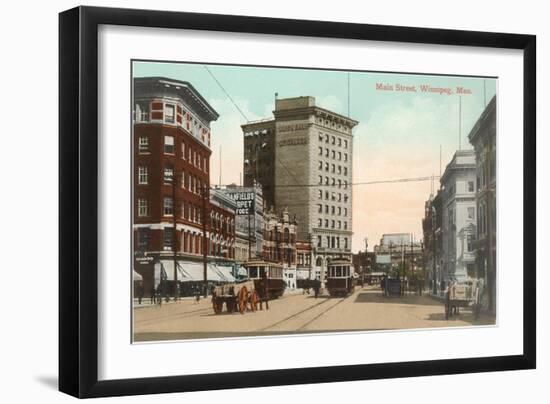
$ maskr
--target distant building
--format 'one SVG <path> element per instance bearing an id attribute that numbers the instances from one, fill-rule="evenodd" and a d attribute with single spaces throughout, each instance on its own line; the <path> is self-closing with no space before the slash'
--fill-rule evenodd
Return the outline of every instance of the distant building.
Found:
<path id="1" fill-rule="evenodd" d="M 258 184 L 250 187 L 241 187 L 233 184 L 217 189 L 219 192 L 223 193 L 234 200 L 236 205 L 235 210 L 236 232 L 239 236 L 239 262 L 243 262 L 253 258 L 258 258 L 262 256 L 264 203 L 262 187 Z"/>
<path id="2" fill-rule="evenodd" d="M 296 243 L 297 259 L 297 279 L 315 279 L 315 273 L 312 269 L 312 265 L 313 249 L 310 241 L 302 241 L 298 240 Z"/>
<path id="3" fill-rule="evenodd" d="M 219 190 L 213 189 L 210 195 L 210 248 L 207 254 L 212 257 L 211 260 L 219 261 L 234 261 L 235 257 L 235 213 L 237 206 L 234 200 Z"/>
<path id="4" fill-rule="evenodd" d="M 244 187 L 252 187 L 260 185 L 262 189 L 262 193 L 266 210 L 275 207 L 275 119 L 268 119 L 242 125 L 244 149 L 243 170 L 243 181 Z"/>
<path id="5" fill-rule="evenodd" d="M 447 166 L 440 180 L 442 188 L 442 256 L 443 264 L 441 276 L 443 282 L 447 282 L 451 279 L 462 281 L 475 275 L 475 256 L 473 246 L 473 242 L 476 236 L 476 171 L 475 154 L 473 150 L 457 150 L 451 161 Z"/>
<path id="6" fill-rule="evenodd" d="M 476 196 L 477 224 L 477 237 L 473 244 L 476 254 L 476 275 L 485 279 L 488 287 L 489 300 L 489 308 L 492 312 L 496 306 L 496 96 L 494 96 L 484 110 L 468 136 L 470 142 L 474 147 L 476 159 Z"/>
<path id="7" fill-rule="evenodd" d="M 286 209 L 278 214 L 271 210 L 264 214 L 263 249 L 263 260 L 278 263 L 283 266 L 283 278 L 288 288 L 296 288 L 297 270 L 297 252 L 296 248 L 298 225 L 295 218 L 291 219 Z"/>
<path id="8" fill-rule="evenodd" d="M 443 263 L 441 258 L 442 254 L 442 239 L 441 235 L 442 221 L 442 202 L 441 191 L 438 190 L 434 197 L 433 193 L 425 203 L 425 215 L 422 221 L 423 234 L 424 262 L 426 273 L 426 282 L 432 292 L 436 294 L 440 293 L 441 281 L 441 270 Z"/>
<path id="9" fill-rule="evenodd" d="M 422 242 L 414 240 L 413 234 L 409 233 L 391 233 L 389 234 L 384 234 L 380 240 L 380 244 L 374 246 L 374 262 L 378 270 L 395 274 L 398 272 L 402 277 L 404 269 L 410 276 L 424 277 L 423 246 Z"/>

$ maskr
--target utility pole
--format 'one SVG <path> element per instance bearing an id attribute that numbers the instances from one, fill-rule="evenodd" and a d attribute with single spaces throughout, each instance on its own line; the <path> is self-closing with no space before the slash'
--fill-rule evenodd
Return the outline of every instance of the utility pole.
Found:
<path id="1" fill-rule="evenodd" d="M 432 233 L 433 267 L 433 272 L 432 291 L 434 295 L 437 293 L 436 284 L 436 259 L 437 255 L 436 250 L 437 246 L 436 239 L 436 210 L 434 206 L 432 206 Z"/>
<path id="2" fill-rule="evenodd" d="M 177 205 L 176 194 L 177 178 L 174 167 L 172 174 L 172 179 L 171 177 L 172 185 L 172 200 L 173 208 L 172 206 L 173 214 L 173 228 L 172 241 L 173 261 L 174 285 L 174 301 L 178 301 L 178 284 L 177 261 L 177 233 L 176 229 L 177 219 Z M 168 299 L 168 293 L 166 298 Z"/>
<path id="3" fill-rule="evenodd" d="M 208 195 L 209 185 L 202 187 L 202 215 L 203 245 L 203 280 L 204 284 L 203 291 L 205 299 L 208 293 L 207 288 L 208 283 L 207 278 L 208 252 L 207 224 L 207 217 L 208 219 L 207 210 L 207 205 L 206 200 Z"/>

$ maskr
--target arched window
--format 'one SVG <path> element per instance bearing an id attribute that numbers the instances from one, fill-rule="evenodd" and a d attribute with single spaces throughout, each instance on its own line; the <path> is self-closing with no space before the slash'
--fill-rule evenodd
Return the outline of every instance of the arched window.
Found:
<path id="1" fill-rule="evenodd" d="M 323 265 L 323 261 L 321 257 L 318 257 L 316 260 L 316 266 L 321 267 Z"/>

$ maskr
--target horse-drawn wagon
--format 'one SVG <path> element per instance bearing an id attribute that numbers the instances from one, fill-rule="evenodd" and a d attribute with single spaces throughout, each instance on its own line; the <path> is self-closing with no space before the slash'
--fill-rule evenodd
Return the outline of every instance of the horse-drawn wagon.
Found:
<path id="1" fill-rule="evenodd" d="M 481 297 L 482 285 L 477 281 L 474 282 L 457 284 L 458 283 L 450 284 L 446 290 L 445 303 L 445 319 L 448 319 L 454 315 L 458 315 L 460 312 L 460 308 L 466 308 L 471 307 L 473 313 L 476 320 L 478 318 L 481 305 Z"/>
<path id="2" fill-rule="evenodd" d="M 242 314 L 249 308 L 250 310 L 255 311 L 260 300 L 259 295 L 255 288 L 254 281 L 250 280 L 244 282 L 227 284 L 214 287 L 212 291 L 212 303 L 215 314 L 220 314 L 223 310 L 223 305 L 225 304 L 227 312 L 231 313 L 237 311 L 238 311 Z"/>
<path id="3" fill-rule="evenodd" d="M 252 311 L 256 311 L 259 305 L 261 310 L 264 301 L 268 310 L 268 300 L 278 298 L 283 295 L 285 287 L 283 279 L 282 268 L 280 264 L 268 262 L 261 260 L 256 259 L 248 261 L 245 265 L 248 280 L 244 282 L 227 284 L 215 287 L 212 291 L 212 302 L 215 314 L 220 314 L 223 310 L 224 303 L 229 314 L 236 311 L 243 313 L 248 309 Z"/>

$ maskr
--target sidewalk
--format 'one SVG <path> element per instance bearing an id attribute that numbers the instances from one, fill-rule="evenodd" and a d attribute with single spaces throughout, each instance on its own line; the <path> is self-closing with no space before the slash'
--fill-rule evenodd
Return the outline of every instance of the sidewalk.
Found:
<path id="1" fill-rule="evenodd" d="M 133 308 L 137 309 L 146 307 L 157 306 L 159 303 L 152 303 L 150 297 L 144 297 L 140 305 L 138 298 L 133 298 Z M 165 298 L 162 298 L 162 305 L 178 303 L 179 302 L 188 301 L 192 302 L 196 298 L 191 296 L 179 297 L 177 301 L 174 301 L 174 297 L 170 295 L 168 303 Z M 210 294 L 209 296 L 205 298 L 201 296 L 200 300 L 209 299 L 211 298 Z"/>

